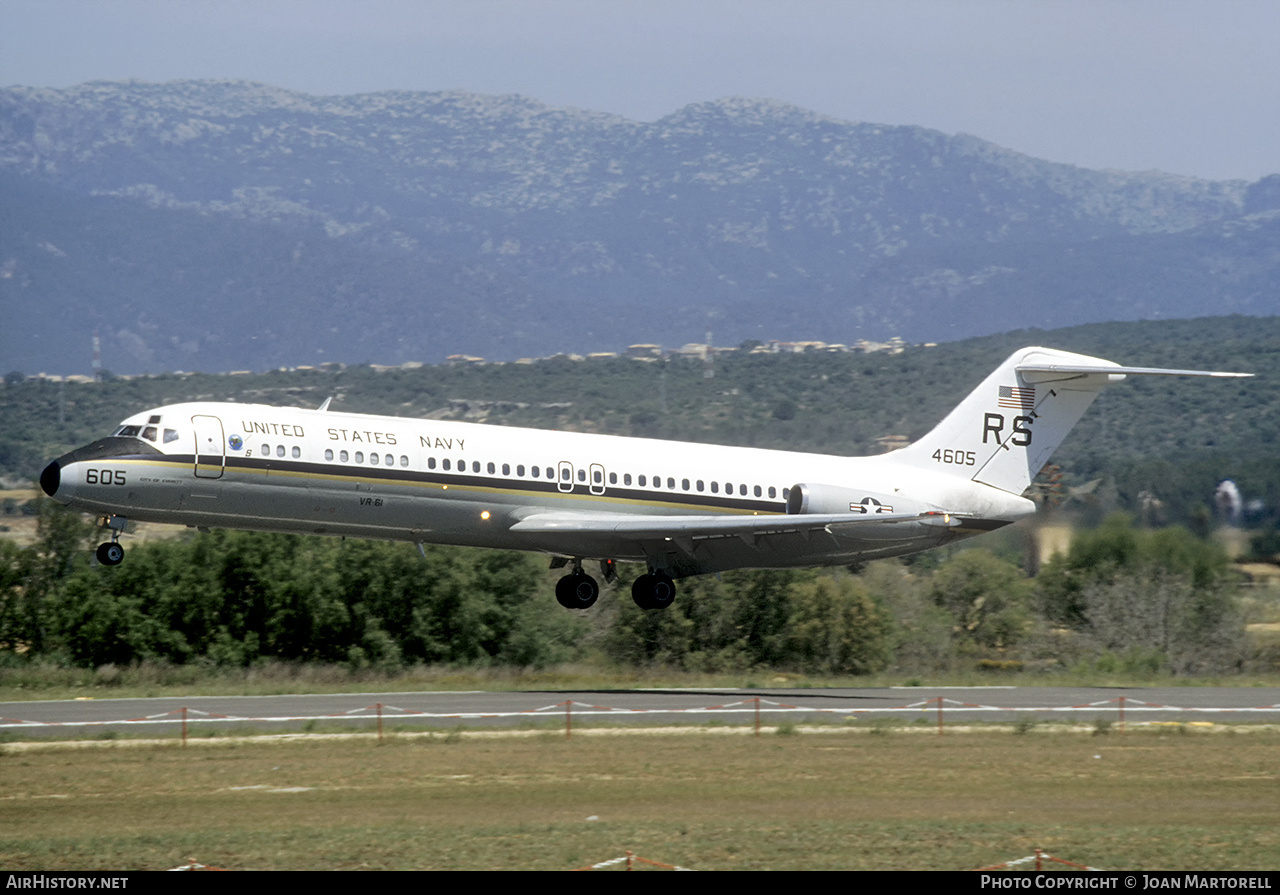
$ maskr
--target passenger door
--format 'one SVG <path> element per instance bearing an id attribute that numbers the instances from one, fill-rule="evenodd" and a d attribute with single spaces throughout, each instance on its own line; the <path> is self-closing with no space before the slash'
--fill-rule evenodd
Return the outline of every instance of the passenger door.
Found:
<path id="1" fill-rule="evenodd" d="M 222 423 L 218 417 L 206 415 L 197 415 L 192 417 L 195 434 L 195 451 L 194 472 L 196 477 L 214 479 L 222 477 L 225 463 L 224 438 Z"/>

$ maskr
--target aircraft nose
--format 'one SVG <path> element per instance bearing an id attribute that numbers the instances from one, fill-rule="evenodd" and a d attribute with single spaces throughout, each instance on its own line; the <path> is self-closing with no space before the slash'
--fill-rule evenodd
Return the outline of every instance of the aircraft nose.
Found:
<path id="1" fill-rule="evenodd" d="M 61 482 L 61 470 L 60 463 L 56 460 L 49 464 L 42 472 L 39 480 L 42 490 L 50 497 L 55 497 Z"/>

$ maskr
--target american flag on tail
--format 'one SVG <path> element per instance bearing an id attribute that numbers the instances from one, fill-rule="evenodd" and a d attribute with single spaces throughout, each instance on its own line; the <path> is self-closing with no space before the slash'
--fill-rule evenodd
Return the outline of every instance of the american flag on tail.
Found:
<path id="1" fill-rule="evenodd" d="M 1035 387 L 998 386 L 998 406 L 1002 407 L 1027 411 L 1034 409 L 1035 403 Z"/>

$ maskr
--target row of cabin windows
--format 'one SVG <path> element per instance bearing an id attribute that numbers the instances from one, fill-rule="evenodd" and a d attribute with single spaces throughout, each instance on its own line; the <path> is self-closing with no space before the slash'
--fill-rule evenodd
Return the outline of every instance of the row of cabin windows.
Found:
<path id="1" fill-rule="evenodd" d="M 367 459 L 370 466 L 385 465 L 389 467 L 396 465 L 396 458 L 390 453 L 381 456 L 375 452 L 370 452 Z M 353 458 L 355 463 L 362 464 L 366 462 L 366 457 L 364 451 L 355 451 L 353 456 L 346 450 L 337 451 L 338 462 L 350 462 Z M 410 465 L 407 455 L 399 455 L 399 465 L 406 468 Z M 335 457 L 335 452 L 331 449 L 326 449 L 324 455 L 326 461 L 333 461 Z M 294 457 L 298 456 L 298 449 L 294 448 Z"/>
<path id="2" fill-rule="evenodd" d="M 738 496 L 762 497 L 767 493 L 768 499 L 777 499 L 778 489 L 774 486 L 765 487 L 738 483 L 736 487 Z M 529 466 L 529 476 L 535 479 L 544 477 L 550 480 L 557 479 L 555 467 Z M 684 491 L 706 492 L 708 484 L 700 479 L 693 482 L 687 478 L 681 478 L 680 489 Z M 735 493 L 735 483 L 712 481 L 708 485 L 711 493 L 720 494 L 722 486 L 724 495 L 731 496 Z M 448 458 L 442 458 L 438 464 L 435 456 L 427 458 L 427 468 L 454 471 L 455 462 Z M 497 474 L 498 465 L 491 461 L 484 465 L 479 461 L 471 461 L 471 472 L 477 474 L 483 470 L 491 475 Z M 368 459 L 369 465 L 395 466 L 395 457 L 387 453 L 381 461 L 377 453 L 370 453 Z M 599 469 L 592 469 L 591 476 L 593 485 L 603 485 L 604 473 Z M 642 488 L 650 487 L 650 476 L 637 475 L 634 483 Z M 663 476 L 656 475 L 651 477 L 652 489 L 663 489 Z M 560 480 L 572 481 L 570 468 L 566 466 L 560 469 Z M 467 460 L 459 459 L 456 463 L 456 472 L 466 473 L 468 468 Z M 579 482 L 587 482 L 588 470 L 578 467 L 576 477 Z M 349 462 L 352 458 L 345 449 L 337 453 L 338 462 Z M 515 476 L 522 478 L 526 476 L 526 468 L 522 463 L 515 466 Z M 666 477 L 666 490 L 677 490 L 676 478 Z M 625 473 L 621 477 L 623 486 L 632 486 L 633 474 Z M 619 484 L 619 474 L 611 471 L 608 475 L 609 485 Z M 354 454 L 354 463 L 365 463 L 364 452 L 357 450 Z M 511 464 L 502 463 L 501 471 L 502 476 L 511 476 Z M 401 467 L 409 467 L 408 456 L 401 455 L 398 462 Z M 326 448 L 325 459 L 331 461 L 335 460 L 335 451 Z M 276 456 L 285 457 L 285 447 L 281 445 L 276 448 Z M 291 455 L 296 458 L 300 456 L 300 449 L 294 446 Z M 270 456 L 270 446 L 263 445 L 263 455 Z M 789 495 L 789 489 L 785 488 L 781 490 L 784 501 Z"/>
<path id="3" fill-rule="evenodd" d="M 737 487 L 739 496 L 753 495 L 762 498 L 766 489 L 759 485 L 750 486 L 740 483 Z M 603 471 L 594 468 L 591 472 L 592 484 L 603 485 Z M 578 468 L 576 472 L 577 481 L 586 483 L 588 473 L 586 469 Z M 542 478 L 541 467 L 533 466 L 528 469 L 532 478 Z M 649 487 L 647 475 L 637 475 L 636 484 L 641 487 Z M 560 480 L 571 481 L 570 469 L 566 467 L 560 470 Z M 622 485 L 631 486 L 634 479 L 630 473 L 622 474 Z M 652 488 L 662 489 L 662 476 L 652 476 Z M 609 485 L 618 485 L 619 473 L 612 472 L 608 474 Z M 708 488 L 704 480 L 696 480 L 694 486 L 698 492 L 703 492 Z M 451 459 L 443 458 L 439 466 L 445 471 L 451 471 Z M 545 467 L 545 478 L 556 479 L 556 470 L 552 467 Z M 725 495 L 734 495 L 734 484 L 727 482 L 723 485 Z M 666 489 L 676 490 L 676 480 L 672 477 L 666 477 Z M 711 493 L 720 493 L 721 486 L 719 482 L 713 481 L 709 484 Z M 482 467 L 480 461 L 472 461 L 471 472 L 480 474 Z M 496 474 L 497 468 L 495 462 L 488 462 L 485 468 L 489 474 Z M 688 492 L 691 487 L 691 481 L 684 477 L 681 481 L 681 489 Z M 458 460 L 457 471 L 466 473 L 467 465 L 466 460 Z M 501 468 L 503 476 L 511 476 L 511 465 L 504 463 Z M 769 498 L 777 499 L 777 487 L 770 486 L 767 490 Z M 517 477 L 525 477 L 525 465 L 515 466 Z M 427 463 L 429 469 L 437 469 L 436 457 L 429 457 Z"/>

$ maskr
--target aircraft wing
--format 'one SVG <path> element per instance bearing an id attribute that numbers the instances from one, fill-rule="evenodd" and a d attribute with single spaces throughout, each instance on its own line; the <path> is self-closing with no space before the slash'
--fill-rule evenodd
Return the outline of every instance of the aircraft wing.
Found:
<path id="1" fill-rule="evenodd" d="M 858 554 L 894 543 L 933 535 L 940 537 L 964 524 L 969 516 L 942 512 L 856 515 L 847 512 L 838 514 L 716 515 L 645 515 L 565 512 L 535 512 L 510 526 L 511 533 L 527 537 L 531 546 L 553 553 L 632 559 L 662 560 L 658 565 L 668 567 L 675 577 L 742 566 L 753 567 L 761 556 L 783 553 L 794 557 L 848 555 L 852 562 Z"/>
<path id="2" fill-rule="evenodd" d="M 538 513 L 527 516 L 510 528 L 511 532 L 542 533 L 619 534 L 635 538 L 676 536 L 693 537 L 728 537 L 759 536 L 788 532 L 813 532 L 836 526 L 920 522 L 953 528 L 961 524 L 962 514 L 928 513 L 856 515 L 847 512 L 838 514 L 790 514 L 740 516 L 701 515 L 651 515 L 574 513 Z"/>

